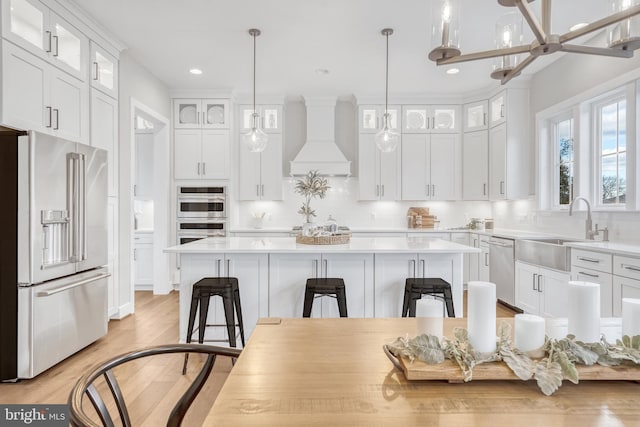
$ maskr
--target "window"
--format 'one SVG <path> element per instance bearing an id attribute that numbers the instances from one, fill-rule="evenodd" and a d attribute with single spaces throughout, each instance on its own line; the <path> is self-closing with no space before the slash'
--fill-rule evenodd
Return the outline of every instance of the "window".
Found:
<path id="1" fill-rule="evenodd" d="M 561 208 L 569 205 L 573 199 L 574 169 L 574 140 L 573 136 L 574 132 L 574 119 L 565 117 L 554 120 L 552 129 L 553 133 L 552 139 L 554 148 L 554 156 L 555 160 L 554 171 L 554 205 Z"/>
<path id="2" fill-rule="evenodd" d="M 619 205 L 624 205 L 626 200 L 626 100 L 623 96 L 598 105 L 596 109 L 596 119 L 599 128 L 597 150 L 598 172 L 597 195 L 600 205 L 606 206 Z"/>

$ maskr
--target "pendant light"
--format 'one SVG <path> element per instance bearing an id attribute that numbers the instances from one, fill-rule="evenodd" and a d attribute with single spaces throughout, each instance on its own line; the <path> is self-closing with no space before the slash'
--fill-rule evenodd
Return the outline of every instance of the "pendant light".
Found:
<path id="1" fill-rule="evenodd" d="M 253 37 L 253 112 L 251 120 L 251 130 L 243 135 L 243 140 L 250 152 L 261 152 L 265 150 L 268 140 L 268 136 L 261 128 L 260 117 L 256 109 L 256 92 L 255 88 L 256 76 L 256 37 L 260 35 L 261 31 L 258 29 L 251 29 L 247 32 Z"/>
<path id="2" fill-rule="evenodd" d="M 375 136 L 375 141 L 379 150 L 383 152 L 391 152 L 395 150 L 399 141 L 399 134 L 392 129 L 391 122 L 391 116 L 388 111 L 388 39 L 389 35 L 393 34 L 393 29 L 389 28 L 385 28 L 380 33 L 386 37 L 386 60 L 385 83 L 385 111 L 383 117 L 383 127 Z"/>

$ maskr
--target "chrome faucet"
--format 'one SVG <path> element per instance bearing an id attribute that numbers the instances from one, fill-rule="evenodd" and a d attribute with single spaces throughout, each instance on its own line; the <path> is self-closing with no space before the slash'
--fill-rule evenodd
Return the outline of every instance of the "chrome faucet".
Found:
<path id="1" fill-rule="evenodd" d="M 585 238 L 589 240 L 594 240 L 594 236 L 598 233 L 592 230 L 592 218 L 591 213 L 590 202 L 585 197 L 579 196 L 574 198 L 570 204 L 569 210 L 569 214 L 571 217 L 574 203 L 578 200 L 582 200 L 586 203 L 587 207 L 587 217 L 585 223 Z"/>

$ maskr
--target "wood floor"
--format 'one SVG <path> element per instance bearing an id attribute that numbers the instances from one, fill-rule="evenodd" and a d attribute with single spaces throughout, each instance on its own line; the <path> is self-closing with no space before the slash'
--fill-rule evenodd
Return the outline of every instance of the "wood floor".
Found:
<path id="1" fill-rule="evenodd" d="M 178 342 L 178 291 L 164 296 L 155 296 L 150 292 L 136 292 L 135 299 L 136 313 L 121 320 L 110 320 L 108 335 L 33 379 L 11 384 L 0 384 L 0 403 L 50 404 L 66 403 L 69 392 L 80 375 L 96 364 L 119 354 L 149 346 Z M 130 367 L 117 371 L 125 397 L 130 404 L 133 425 L 155 426 L 163 425 L 174 403 L 197 374 L 202 358 L 191 356 L 187 375 L 181 376 L 182 358 L 176 354 L 140 360 Z M 186 426 L 200 426 L 232 366 L 229 359 L 219 358 L 214 368 L 214 372 L 194 403 L 184 422 Z M 498 303 L 496 317 L 511 317 L 516 313 Z"/>

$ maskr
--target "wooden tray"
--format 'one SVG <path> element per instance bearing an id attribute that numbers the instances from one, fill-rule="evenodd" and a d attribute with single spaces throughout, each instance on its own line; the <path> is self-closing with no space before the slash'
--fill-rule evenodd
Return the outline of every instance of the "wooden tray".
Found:
<path id="1" fill-rule="evenodd" d="M 333 245 L 344 244 L 349 243 L 351 235 L 350 233 L 341 234 L 329 236 L 308 236 L 296 235 L 296 243 L 310 245 Z"/>

